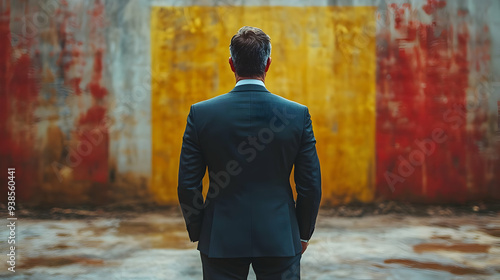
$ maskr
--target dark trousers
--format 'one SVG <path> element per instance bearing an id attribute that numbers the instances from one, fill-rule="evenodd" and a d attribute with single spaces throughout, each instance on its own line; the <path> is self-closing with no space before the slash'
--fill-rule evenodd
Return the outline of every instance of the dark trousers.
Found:
<path id="1" fill-rule="evenodd" d="M 210 258 L 206 255 L 200 252 L 201 256 L 203 271 L 203 280 L 246 280 L 248 275 L 250 263 L 251 264 L 258 280 L 300 280 L 300 260 L 302 255 L 300 252 L 298 255 L 290 257 L 259 257 L 237 258 Z"/>

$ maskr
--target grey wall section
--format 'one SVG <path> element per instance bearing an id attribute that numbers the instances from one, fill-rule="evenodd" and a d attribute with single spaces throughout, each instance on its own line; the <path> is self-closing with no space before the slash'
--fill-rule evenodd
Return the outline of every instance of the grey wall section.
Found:
<path id="1" fill-rule="evenodd" d="M 140 0 L 131 0 L 127 1 L 106 1 L 107 19 L 110 23 L 106 35 L 108 54 L 106 61 L 107 68 L 110 76 L 110 85 L 115 96 L 112 113 L 116 125 L 112 135 L 112 144 L 110 152 L 113 156 L 117 173 L 131 173 L 149 177 L 151 170 L 151 72 L 150 37 L 150 8 Z"/>

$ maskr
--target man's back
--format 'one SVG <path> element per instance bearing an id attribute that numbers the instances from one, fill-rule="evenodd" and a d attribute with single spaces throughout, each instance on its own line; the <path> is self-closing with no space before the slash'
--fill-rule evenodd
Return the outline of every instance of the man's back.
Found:
<path id="1" fill-rule="evenodd" d="M 316 201 L 304 201 L 303 209 L 314 208 L 315 204 L 319 204 L 320 188 L 320 176 L 309 113 L 306 107 L 268 92 L 264 86 L 250 84 L 238 86 L 231 92 L 193 105 L 188 120 L 188 127 L 192 123 L 192 137 L 187 134 L 187 142 L 192 140 L 209 171 L 210 183 L 207 198 L 203 206 L 203 217 L 200 228 L 198 249 L 210 257 L 226 257 L 294 256 L 301 252 L 299 224 L 297 218 L 301 223 L 302 236 L 309 238 L 314 228 L 315 211 L 304 211 L 297 216 L 289 180 L 293 165 L 296 164 L 296 182 L 300 192 L 308 192 Z M 181 156 L 181 161 L 179 182 L 184 181 L 185 174 L 191 174 L 193 163 L 189 161 L 195 158 L 187 154 L 184 161 Z M 190 191 L 179 184 L 179 196 L 182 202 L 183 192 Z M 189 148 L 188 143 L 183 148 Z"/>
<path id="2" fill-rule="evenodd" d="M 231 92 L 191 106 L 183 139 L 179 166 L 178 197 L 191 241 L 197 241 L 203 268 L 203 280 L 246 279 L 251 263 L 258 279 L 300 279 L 300 260 L 313 233 L 321 197 L 321 176 L 311 119 L 307 107 L 272 94 L 265 87 L 265 79 L 272 60 L 270 37 L 258 28 L 244 26 L 231 38 L 229 64 L 235 76 L 236 86 Z M 208 166 L 210 183 L 206 200 L 202 194 L 202 182 Z M 298 201 L 293 200 L 289 179 L 293 167 Z"/>

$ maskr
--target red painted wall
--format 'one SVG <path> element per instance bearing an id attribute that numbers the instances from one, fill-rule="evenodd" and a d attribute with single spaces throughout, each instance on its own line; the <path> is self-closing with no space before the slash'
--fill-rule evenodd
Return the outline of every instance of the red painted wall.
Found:
<path id="1" fill-rule="evenodd" d="M 4 8 L 0 20 L 0 68 L 0 123 L 2 136 L 0 140 L 0 172 L 1 190 L 7 192 L 7 168 L 16 167 L 16 200 L 27 205 L 54 205 L 67 206 L 75 203 L 111 203 L 117 199 L 108 199 L 110 163 L 109 153 L 108 109 L 110 102 L 110 95 L 103 77 L 106 52 L 104 3 L 99 0 L 92 2 L 72 4 L 80 10 L 73 10 L 66 1 L 52 2 L 46 6 L 36 1 L 17 2 Z M 60 125 L 66 121 L 66 132 Z"/>
<path id="2" fill-rule="evenodd" d="M 37 107 L 37 98 L 39 87 L 37 61 L 28 52 L 19 52 L 14 55 L 14 50 L 11 46 L 10 21 L 10 7 L 8 2 L 3 10 L 0 19 L 0 59 L 0 156 L 0 182 L 3 192 L 7 193 L 7 168 L 22 166 L 16 169 L 15 177 L 16 183 L 16 197 L 20 199 L 29 199 L 35 191 L 36 178 L 32 175 L 37 174 L 38 158 L 34 156 L 35 137 L 34 124 L 36 120 L 33 113 Z M 30 42 L 21 42 L 20 48 L 28 49 Z"/>
<path id="3" fill-rule="evenodd" d="M 377 87 L 376 153 L 377 195 L 381 198 L 430 203 L 458 203 L 478 199 L 494 199 L 499 197 L 499 174 L 491 171 L 491 165 L 498 167 L 499 163 L 494 157 L 498 144 L 484 126 L 488 121 L 486 88 L 482 82 L 488 78 L 490 52 L 489 27 L 482 22 L 472 23 L 471 17 L 465 9 L 446 9 L 446 1 L 429 1 L 422 6 L 413 7 L 409 4 L 391 4 L 384 22 L 384 28 L 379 31 Z M 471 25 L 476 32 L 471 34 Z"/>

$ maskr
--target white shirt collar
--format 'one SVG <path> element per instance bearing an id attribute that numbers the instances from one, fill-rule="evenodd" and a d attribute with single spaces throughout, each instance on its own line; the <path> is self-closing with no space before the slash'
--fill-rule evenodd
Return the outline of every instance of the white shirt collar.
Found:
<path id="1" fill-rule="evenodd" d="M 260 80 L 256 79 L 245 79 L 237 82 L 235 86 L 245 85 L 250 84 L 260 85 L 264 87 L 265 87 L 265 83 Z"/>

